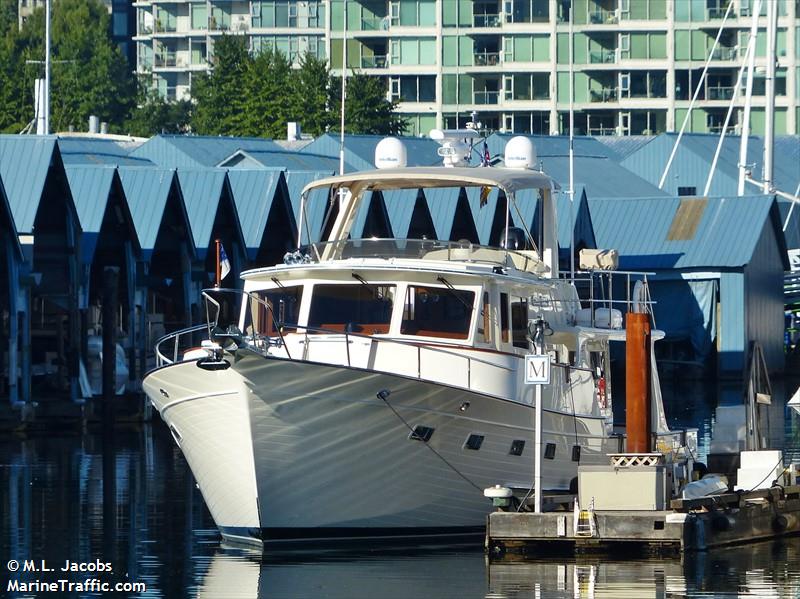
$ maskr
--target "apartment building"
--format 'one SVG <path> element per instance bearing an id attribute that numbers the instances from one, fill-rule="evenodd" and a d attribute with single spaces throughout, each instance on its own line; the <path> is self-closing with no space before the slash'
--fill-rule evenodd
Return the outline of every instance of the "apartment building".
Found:
<path id="1" fill-rule="evenodd" d="M 356 70 L 385 80 L 388 97 L 401 101 L 400 110 L 409 118 L 409 134 L 423 134 L 435 127 L 463 126 L 475 114 L 484 127 L 509 133 L 562 134 L 569 128 L 570 62 L 573 66 L 573 97 L 576 131 L 592 135 L 640 135 L 680 129 L 709 53 L 712 60 L 687 129 L 693 132 L 715 132 L 722 129 L 748 43 L 754 0 L 573 0 L 573 53 L 569 49 L 569 0 L 136 0 L 137 71 L 153 76 L 153 84 L 166 99 L 190 97 L 193 73 L 208 69 L 215 41 L 224 34 L 245 35 L 253 52 L 272 45 L 296 62 L 305 51 L 328 59 L 333 70 L 340 73 L 345 59 L 348 71 Z M 756 51 L 751 127 L 755 134 L 763 133 L 765 120 L 766 2 L 778 2 L 776 134 L 800 134 L 800 0 L 764 0 Z M 728 125 L 731 131 L 738 131 L 744 104 L 742 92 Z M 715 50 L 711 52 L 729 3 L 733 4 Z"/>

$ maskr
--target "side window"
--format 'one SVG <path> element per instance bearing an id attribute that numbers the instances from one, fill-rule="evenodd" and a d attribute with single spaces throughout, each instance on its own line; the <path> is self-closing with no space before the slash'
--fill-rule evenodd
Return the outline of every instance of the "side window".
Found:
<path id="1" fill-rule="evenodd" d="M 478 327 L 477 332 L 479 337 L 482 337 L 482 341 L 486 343 L 490 343 L 492 339 L 491 330 L 491 306 L 488 292 L 484 292 L 481 307 L 478 323 Z"/>
<path id="2" fill-rule="evenodd" d="M 528 301 L 526 298 L 512 297 L 511 306 L 511 318 L 513 346 L 528 349 L 529 343 L 527 338 L 528 332 Z"/>
<path id="3" fill-rule="evenodd" d="M 323 329 L 327 332 L 336 331 L 358 333 L 367 335 L 388 333 L 394 300 L 395 285 L 351 284 L 349 285 L 315 285 L 311 301 L 308 324 L 312 332 L 321 332 L 313 329 Z"/>
<path id="4" fill-rule="evenodd" d="M 508 301 L 508 294 L 504 293 L 500 293 L 500 309 L 501 331 L 501 340 L 505 343 L 509 343 L 509 324 Z"/>
<path id="5" fill-rule="evenodd" d="M 261 335 L 274 336 L 278 334 L 278 328 L 282 333 L 295 332 L 298 319 L 302 290 L 302 286 L 293 286 L 261 291 L 256 294 L 260 301 L 254 298 L 250 299 L 250 315 L 252 322 L 253 332 Z"/>

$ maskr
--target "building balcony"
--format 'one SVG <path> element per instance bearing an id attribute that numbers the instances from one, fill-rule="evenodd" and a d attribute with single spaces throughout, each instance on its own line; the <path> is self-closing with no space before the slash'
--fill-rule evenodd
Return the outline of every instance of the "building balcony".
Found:
<path id="1" fill-rule="evenodd" d="M 614 126 L 598 125 L 600 126 L 588 127 L 587 130 L 587 134 L 590 136 L 596 136 L 617 135 L 617 128 Z"/>
<path id="2" fill-rule="evenodd" d="M 360 62 L 361 68 L 380 69 L 384 69 L 388 67 L 388 61 L 386 55 L 374 55 L 372 56 L 362 56 Z"/>
<path id="3" fill-rule="evenodd" d="M 716 86 L 712 87 L 708 87 L 706 96 L 708 100 L 729 100 L 733 98 L 734 90 L 734 86 Z"/>
<path id="4" fill-rule="evenodd" d="M 602 50 L 589 52 L 589 62 L 592 64 L 608 64 L 616 62 L 617 57 L 617 53 L 615 49 L 606 49 Z"/>
<path id="5" fill-rule="evenodd" d="M 599 103 L 618 102 L 618 89 L 615 87 L 605 87 L 598 90 L 596 89 L 592 89 L 589 94 L 591 103 Z"/>
<path id="6" fill-rule="evenodd" d="M 715 8 L 707 8 L 707 20 L 722 19 L 727 11 L 727 7 L 719 7 Z M 735 10 L 732 10 L 729 18 L 736 18 Z"/>
<path id="7" fill-rule="evenodd" d="M 477 14 L 473 16 L 473 26 L 477 28 L 491 28 L 500 27 L 502 22 L 500 14 Z"/>
<path id="8" fill-rule="evenodd" d="M 603 24 L 607 25 L 618 24 L 619 19 L 617 11 L 611 11 L 600 9 L 590 12 L 589 19 L 590 24 Z"/>
<path id="9" fill-rule="evenodd" d="M 362 18 L 360 29 L 363 31 L 387 31 L 390 26 L 390 18 L 386 16 L 381 17 L 379 16 Z"/>
<path id="10" fill-rule="evenodd" d="M 473 104 L 478 105 L 495 105 L 499 104 L 500 95 L 500 91 L 475 91 L 473 94 Z"/>
<path id="11" fill-rule="evenodd" d="M 500 52 L 480 52 L 474 54 L 474 66 L 497 66 L 500 62 Z"/>
<path id="12" fill-rule="evenodd" d="M 719 46 L 712 52 L 711 56 L 712 60 L 719 60 L 726 61 L 737 60 L 737 50 L 734 48 Z"/>

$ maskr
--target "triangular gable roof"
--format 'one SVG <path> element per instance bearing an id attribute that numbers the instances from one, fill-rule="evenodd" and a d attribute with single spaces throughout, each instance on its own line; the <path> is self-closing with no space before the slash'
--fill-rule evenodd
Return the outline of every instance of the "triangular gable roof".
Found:
<path id="1" fill-rule="evenodd" d="M 773 227 L 786 262 L 785 244 L 781 232 L 777 205 L 771 196 L 699 198 L 589 199 L 589 206 L 598 247 L 618 249 L 620 256 L 620 267 L 627 269 L 710 268 L 739 268 L 749 263 L 766 224 Z M 689 201 L 706 202 L 691 239 L 668 239 L 680 203 Z"/>
<path id="2" fill-rule="evenodd" d="M 175 175 L 175 170 L 155 167 L 119 167 L 118 171 L 123 187 L 142 251 L 148 257 L 154 248 L 163 217 L 166 204 L 171 190 Z"/>
<path id="3" fill-rule="evenodd" d="M 302 230 L 300 234 L 301 244 L 316 240 L 321 230 L 327 207 L 327 190 L 319 189 L 311 192 L 306 202 Z M 300 227 L 300 216 L 301 192 L 306 185 L 312 182 L 332 175 L 332 171 L 285 171 L 285 179 L 296 225 Z M 312 239 L 308 239 L 309 231 Z"/>
<path id="4" fill-rule="evenodd" d="M 69 165 L 65 167 L 66 173 L 79 221 L 84 233 L 99 233 L 100 231 L 116 169 L 112 166 Z"/>
<path id="5" fill-rule="evenodd" d="M 178 179 L 191 230 L 194 243 L 200 257 L 204 257 L 210 243 L 213 226 L 216 218 L 225 181 L 226 171 L 222 169 L 193 169 L 179 168 L 177 171 Z"/>
<path id="6" fill-rule="evenodd" d="M 0 214 L 0 223 L 7 224 L 8 228 L 7 232 L 18 257 L 23 256 L 19 242 L 19 238 L 14 229 L 14 223 L 1 177 L 0 177 Z"/>
<path id="7" fill-rule="evenodd" d="M 591 217 L 588 209 L 587 198 L 584 185 L 576 184 L 574 196 L 574 204 L 570 207 L 570 197 L 568 192 L 562 189 L 556 196 L 558 241 L 561 248 L 569 248 L 571 244 L 573 231 L 575 236 L 576 242 L 581 239 L 587 242 L 594 241 L 594 233 L 591 227 Z M 572 216 L 572 223 L 574 230 L 570 225 L 570 212 Z"/>
<path id="8" fill-rule="evenodd" d="M 242 232 L 249 259 L 255 259 L 262 242 L 271 208 L 276 195 L 281 176 L 281 171 L 261 169 L 253 170 L 235 169 L 228 172 L 228 177 L 237 211 Z"/>
<path id="9" fill-rule="evenodd" d="M 399 239 L 407 238 L 419 191 L 410 189 L 408 190 L 386 190 L 382 192 L 384 203 L 386 207 L 389 220 L 394 236 Z"/>
<path id="10" fill-rule="evenodd" d="M 481 189 L 471 187 L 466 189 L 467 198 L 472 214 L 473 221 L 477 230 L 480 244 L 484 245 L 488 245 L 490 241 L 491 230 L 496 212 L 499 195 L 499 190 L 492 187 L 485 204 L 481 207 L 480 202 Z"/>
<path id="11" fill-rule="evenodd" d="M 449 188 L 448 187 L 427 189 L 424 191 L 427 203 L 438 239 L 445 240 L 449 239 L 453 224 L 455 215 L 457 209 L 461 188 Z"/>
<path id="12" fill-rule="evenodd" d="M 374 168 L 374 154 L 376 145 L 386 136 L 376 135 L 361 135 L 345 134 L 345 162 L 353 167 L 347 171 L 358 170 L 365 170 Z M 414 137 L 398 137 L 407 149 L 407 166 L 439 166 L 442 161 L 437 152 L 439 145 L 434 141 L 428 138 Z M 331 157 L 338 157 L 340 149 L 340 137 L 327 132 L 300 150 L 301 154 L 311 153 Z"/>
<path id="13" fill-rule="evenodd" d="M 50 136 L 0 135 L 0 178 L 3 182 L 10 211 L 14 226 L 18 234 L 24 234 L 32 232 L 36 216 L 51 162 L 56 151 L 56 137 Z"/>

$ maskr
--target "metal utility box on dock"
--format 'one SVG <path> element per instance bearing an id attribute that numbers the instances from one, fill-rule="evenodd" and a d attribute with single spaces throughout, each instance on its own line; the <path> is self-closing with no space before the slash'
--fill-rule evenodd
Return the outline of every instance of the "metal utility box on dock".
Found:
<path id="1" fill-rule="evenodd" d="M 585 507 L 593 503 L 595 510 L 631 511 L 644 510 L 663 510 L 667 508 L 667 499 L 669 491 L 667 472 L 665 466 L 645 467 L 638 466 L 623 468 L 607 465 L 581 466 L 578 472 L 579 505 Z"/>
<path id="2" fill-rule="evenodd" d="M 577 552 L 627 548 L 657 552 L 701 551 L 718 546 L 743 543 L 800 533 L 800 486 L 792 485 L 747 492 L 729 493 L 689 500 L 673 499 L 668 510 L 595 510 L 589 513 L 594 522 L 594 534 L 580 534 L 582 528 L 575 526 L 574 511 L 530 512 L 492 512 L 487 519 L 486 548 L 492 557 L 501 557 L 507 553 L 533 553 L 559 545 Z"/>

